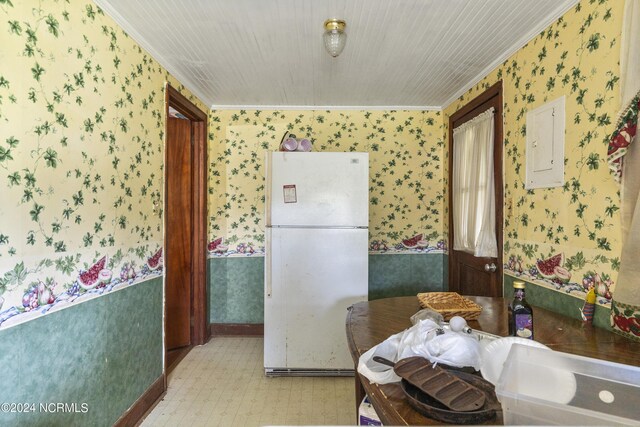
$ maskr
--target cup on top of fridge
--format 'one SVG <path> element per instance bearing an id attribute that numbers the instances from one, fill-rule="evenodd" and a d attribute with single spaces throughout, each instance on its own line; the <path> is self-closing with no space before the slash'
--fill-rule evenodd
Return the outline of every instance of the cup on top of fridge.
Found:
<path id="1" fill-rule="evenodd" d="M 307 139 L 305 138 L 301 138 L 303 139 L 298 139 L 297 142 L 298 142 L 296 151 L 305 152 L 310 152 L 312 147 L 312 146 L 311 142 Z"/>
<path id="2" fill-rule="evenodd" d="M 287 131 L 283 136 L 279 147 L 279 151 L 286 152 L 298 151 L 299 152 L 308 152 L 312 151 L 312 144 L 310 140 L 306 138 L 301 138 L 297 139 L 295 135 L 292 134 Z"/>
<path id="3" fill-rule="evenodd" d="M 298 144 L 297 140 L 295 139 L 296 137 L 288 131 L 286 131 L 283 136 L 279 147 L 279 151 L 296 151 Z"/>
<path id="4" fill-rule="evenodd" d="M 296 139 L 291 137 L 287 137 L 289 138 L 284 139 L 281 144 L 280 147 L 280 151 L 296 151 L 298 147 L 298 143 Z"/>

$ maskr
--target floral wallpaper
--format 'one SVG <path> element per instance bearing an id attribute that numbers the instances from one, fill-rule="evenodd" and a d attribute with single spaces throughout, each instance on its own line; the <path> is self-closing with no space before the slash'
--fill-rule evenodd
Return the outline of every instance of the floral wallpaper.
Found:
<path id="1" fill-rule="evenodd" d="M 162 270 L 163 206 L 164 86 L 166 80 L 183 93 L 185 89 L 90 1 L 6 1 L 0 1 L 0 26 L 3 36 L 0 53 L 0 185 L 4 201 L 0 204 L 0 329 L 159 274 Z M 191 96 L 192 100 L 207 112 L 206 107 Z"/>
<path id="2" fill-rule="evenodd" d="M 285 131 L 312 140 L 314 151 L 365 151 L 370 153 L 370 253 L 425 253 L 446 251 L 448 221 L 446 129 L 449 115 L 500 79 L 504 86 L 505 219 L 504 272 L 582 299 L 591 285 L 597 290 L 600 304 L 608 304 L 615 289 L 620 251 L 619 190 L 606 165 L 607 136 L 611 134 L 617 114 L 619 42 L 622 4 L 614 0 L 584 0 L 442 112 L 432 111 L 251 110 L 209 111 L 90 1 L 0 1 L 4 42 L 0 47 L 0 182 L 4 199 L 0 206 L 0 329 L 162 273 L 163 202 L 164 84 L 168 81 L 209 114 L 209 248 L 211 256 L 245 256 L 264 252 L 264 150 L 277 150 Z M 562 95 L 566 96 L 565 186 L 559 188 L 524 190 L 526 112 Z"/>
<path id="3" fill-rule="evenodd" d="M 583 298 L 590 287 L 594 287 L 600 304 L 609 305 L 615 286 L 620 257 L 620 198 L 618 187 L 607 166 L 607 138 L 613 130 L 619 106 L 618 65 L 623 3 L 612 0 L 591 0 L 581 2 L 526 45 L 444 111 L 445 125 L 455 111 L 500 79 L 503 83 L 504 121 L 504 273 L 523 278 L 532 283 Z M 564 95 L 566 99 L 565 164 L 564 186 L 555 188 L 528 190 L 524 188 L 525 170 L 526 112 Z"/>
<path id="4" fill-rule="evenodd" d="M 264 253 L 264 152 L 277 150 L 284 134 L 289 131 L 298 138 L 307 138 L 313 143 L 313 151 L 353 152 L 370 152 L 370 253 L 402 252 L 423 253 L 444 250 L 443 229 L 443 133 L 441 113 L 436 111 L 319 111 L 227 110 L 210 112 L 210 149 L 209 192 L 210 238 L 209 249 L 212 256 L 258 254 Z"/>

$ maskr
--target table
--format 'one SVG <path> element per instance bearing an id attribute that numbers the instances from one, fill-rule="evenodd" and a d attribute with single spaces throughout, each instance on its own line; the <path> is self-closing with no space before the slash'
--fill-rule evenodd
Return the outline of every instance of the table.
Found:
<path id="1" fill-rule="evenodd" d="M 357 366 L 360 355 L 389 337 L 411 326 L 410 317 L 421 309 L 416 296 L 390 298 L 358 303 L 349 308 L 346 320 L 346 330 L 348 343 L 356 371 L 355 384 L 356 409 L 366 393 L 384 425 L 431 425 L 442 424 L 418 413 L 406 402 L 404 394 L 398 383 L 382 385 L 370 384 L 368 380 L 357 373 Z M 534 315 L 534 330 L 536 340 L 555 350 L 636 366 L 640 366 L 640 344 L 608 331 L 533 305 Z M 477 320 L 468 322 L 471 328 L 501 336 L 507 336 L 507 307 L 509 301 L 503 298 L 481 297 L 468 296 L 470 299 L 483 307 L 482 313 Z"/>

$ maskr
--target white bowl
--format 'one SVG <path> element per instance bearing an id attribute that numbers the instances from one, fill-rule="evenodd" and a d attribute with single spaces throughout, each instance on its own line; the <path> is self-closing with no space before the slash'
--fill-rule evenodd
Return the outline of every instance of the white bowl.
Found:
<path id="1" fill-rule="evenodd" d="M 482 375 L 486 380 L 495 385 L 500 377 L 503 367 L 505 361 L 513 344 L 516 343 L 524 345 L 549 349 L 543 344 L 533 340 L 517 337 L 505 337 L 493 340 L 486 345 L 481 346 L 481 371 Z"/>

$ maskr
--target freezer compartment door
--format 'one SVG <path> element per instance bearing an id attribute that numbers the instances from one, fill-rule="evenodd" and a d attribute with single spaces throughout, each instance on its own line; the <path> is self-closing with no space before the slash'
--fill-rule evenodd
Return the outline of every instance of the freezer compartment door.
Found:
<path id="1" fill-rule="evenodd" d="M 267 169 L 266 214 L 267 225 L 284 226 L 368 226 L 369 185 L 368 174 L 368 153 L 346 153 L 324 152 L 319 153 L 285 152 L 268 152 L 266 161 Z"/>
<path id="2" fill-rule="evenodd" d="M 349 353 L 344 326 L 348 307 L 357 302 L 366 301 L 368 296 L 368 255 L 367 251 L 368 229 L 271 229 L 271 253 L 269 265 L 271 285 L 265 284 L 265 367 L 272 368 L 305 369 L 353 369 L 354 365 Z"/>

